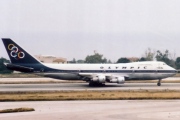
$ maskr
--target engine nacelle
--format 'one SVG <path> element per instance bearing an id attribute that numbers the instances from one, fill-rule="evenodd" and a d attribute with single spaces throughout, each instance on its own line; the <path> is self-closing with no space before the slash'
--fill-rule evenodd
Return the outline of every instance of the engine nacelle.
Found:
<path id="1" fill-rule="evenodd" d="M 92 80 L 92 81 L 101 83 L 105 83 L 106 77 L 102 75 L 98 75 L 100 76 L 93 77 Z"/>
<path id="2" fill-rule="evenodd" d="M 118 77 L 111 79 L 110 82 L 113 83 L 124 84 L 125 80 L 125 78 L 123 77 Z"/>

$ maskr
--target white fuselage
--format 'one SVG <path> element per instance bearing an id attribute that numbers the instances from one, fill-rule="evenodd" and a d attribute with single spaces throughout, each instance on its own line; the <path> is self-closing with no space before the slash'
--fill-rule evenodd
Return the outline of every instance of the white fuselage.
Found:
<path id="1" fill-rule="evenodd" d="M 107 77 L 105 78 L 116 77 L 125 77 L 129 79 L 129 80 L 134 79 L 142 80 L 146 80 L 161 79 L 172 76 L 176 74 L 176 70 L 162 62 L 151 61 L 149 62 L 135 62 L 131 63 L 111 64 L 43 64 L 46 66 L 50 68 L 61 70 L 61 71 L 57 73 L 52 71 L 53 72 L 50 71 L 46 73 L 44 73 L 44 76 L 51 77 L 55 76 L 56 78 L 65 79 L 80 79 L 84 77 L 92 78 L 95 76 L 102 75 Z"/>

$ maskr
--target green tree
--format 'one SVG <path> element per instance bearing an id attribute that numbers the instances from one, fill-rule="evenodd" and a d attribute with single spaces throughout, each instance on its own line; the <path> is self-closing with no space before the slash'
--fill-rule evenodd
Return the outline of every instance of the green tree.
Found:
<path id="1" fill-rule="evenodd" d="M 155 50 L 150 49 L 152 48 L 148 48 L 145 52 L 144 59 L 145 57 L 146 61 L 153 61 L 156 53 Z"/>
<path id="2" fill-rule="evenodd" d="M 70 63 L 76 63 L 76 59 L 74 57 L 73 60 L 67 62 Z"/>
<path id="3" fill-rule="evenodd" d="M 93 54 L 95 55 L 88 55 L 85 59 L 85 63 L 107 63 L 107 59 L 102 57 L 104 56 L 103 55 L 98 53 Z"/>
<path id="4" fill-rule="evenodd" d="M 176 69 L 180 69 L 180 57 L 177 57 L 175 62 L 176 68 Z"/>
<path id="5" fill-rule="evenodd" d="M 107 63 L 112 63 L 110 59 L 109 59 Z"/>
<path id="6" fill-rule="evenodd" d="M 77 60 L 76 63 L 84 63 L 84 60 Z"/>
<path id="7" fill-rule="evenodd" d="M 141 61 L 146 61 L 148 60 L 144 57 L 142 57 L 138 60 Z"/>
<path id="8" fill-rule="evenodd" d="M 72 61 L 74 63 L 76 63 L 76 59 L 74 57 Z"/>
<path id="9" fill-rule="evenodd" d="M 156 56 L 156 60 L 158 61 L 162 61 L 166 63 L 168 65 L 172 67 L 175 67 L 175 61 L 172 59 L 170 59 L 170 54 L 168 50 L 164 50 L 166 51 L 163 53 L 159 50 L 158 49 Z"/>
<path id="10" fill-rule="evenodd" d="M 3 64 L 6 63 L 10 63 L 10 61 L 2 57 L 0 59 L 0 74 L 7 73 L 12 73 L 13 71 L 6 68 L 7 67 Z"/>
<path id="11" fill-rule="evenodd" d="M 129 63 L 131 61 L 129 59 L 125 58 L 119 58 L 117 62 L 118 63 Z"/>

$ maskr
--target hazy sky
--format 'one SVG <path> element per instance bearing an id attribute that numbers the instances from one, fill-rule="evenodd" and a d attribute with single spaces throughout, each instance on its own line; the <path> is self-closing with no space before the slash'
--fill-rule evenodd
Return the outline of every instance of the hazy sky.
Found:
<path id="1" fill-rule="evenodd" d="M 169 49 L 172 53 L 176 52 L 176 56 L 180 56 L 180 0 L 0 0 L 0 38 L 10 38 L 14 40 L 33 55 L 52 55 L 64 57 L 70 60 L 74 58 L 79 59 L 84 59 L 88 54 L 92 55 L 94 50 L 104 55 L 105 57 L 114 61 L 121 57 L 141 57 L 146 49 L 149 47 L 156 50 L 162 50 Z M 0 41 L 0 56 L 8 58 L 4 47 Z"/>

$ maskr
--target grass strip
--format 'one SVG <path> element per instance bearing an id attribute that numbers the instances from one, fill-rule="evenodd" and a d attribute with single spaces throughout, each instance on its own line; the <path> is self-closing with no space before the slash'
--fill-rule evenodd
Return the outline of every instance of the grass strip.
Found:
<path id="1" fill-rule="evenodd" d="M 0 110 L 0 113 L 7 113 L 20 112 L 25 112 L 36 111 L 32 108 L 16 108 L 14 109 L 10 109 Z"/>
<path id="2" fill-rule="evenodd" d="M 136 90 L 110 91 L 89 91 L 85 90 L 83 91 L 60 91 L 42 92 L 11 92 L 5 93 L 7 92 L 1 92 L 0 95 L 0 100 L 1 102 L 12 101 L 53 101 L 72 100 L 136 100 L 155 99 L 159 100 L 164 99 L 180 99 L 180 91 L 176 90 Z"/>

